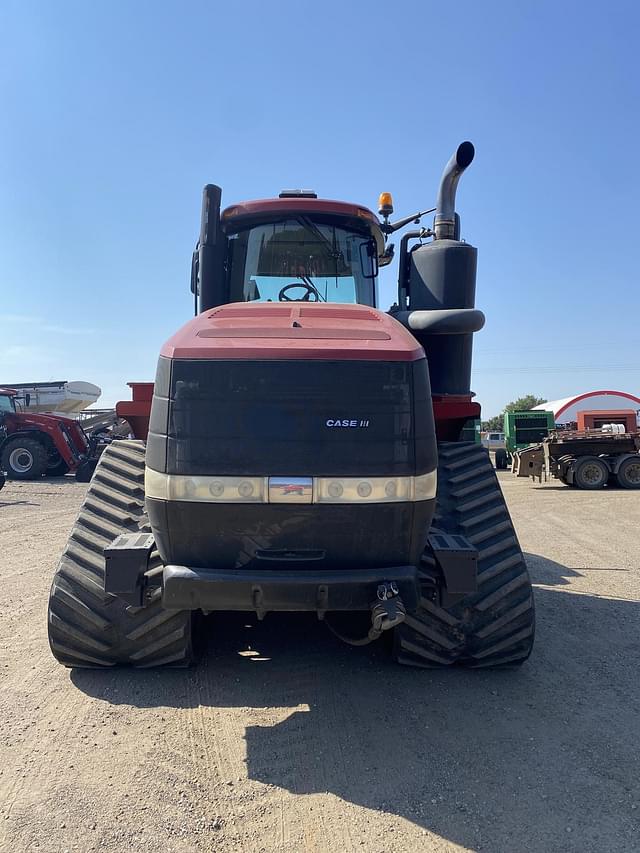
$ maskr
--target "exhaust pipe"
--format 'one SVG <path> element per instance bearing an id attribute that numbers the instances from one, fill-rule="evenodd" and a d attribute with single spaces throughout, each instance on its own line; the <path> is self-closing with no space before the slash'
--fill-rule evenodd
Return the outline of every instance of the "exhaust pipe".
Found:
<path id="1" fill-rule="evenodd" d="M 475 152 L 473 144 L 468 140 L 459 145 L 456 151 L 447 164 L 443 172 L 439 187 L 434 225 L 435 239 L 459 239 L 459 227 L 455 210 L 455 201 L 457 186 L 461 175 L 473 160 Z"/>
<path id="2" fill-rule="evenodd" d="M 199 312 L 205 311 L 229 301 L 223 289 L 224 279 L 222 272 L 222 266 L 224 253 L 223 238 L 220 221 L 220 213 L 222 190 L 218 185 L 208 184 L 203 188 L 200 232 L 197 250 L 197 255 L 199 287 Z"/>

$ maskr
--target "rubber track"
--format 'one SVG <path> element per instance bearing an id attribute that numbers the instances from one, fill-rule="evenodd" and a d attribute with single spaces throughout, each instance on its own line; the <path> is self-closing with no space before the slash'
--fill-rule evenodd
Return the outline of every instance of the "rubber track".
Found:
<path id="1" fill-rule="evenodd" d="M 395 632 L 395 653 L 398 661 L 405 664 L 428 667 L 459 665 L 475 668 L 517 666 L 528 658 L 533 644 L 535 623 L 533 592 L 525 562 L 503 496 L 487 451 L 479 445 L 467 442 L 447 443 L 439 443 L 438 493 L 433 529 L 464 535 L 479 551 L 478 590 L 447 610 L 423 597 L 418 611 L 410 616 Z M 433 555 L 426 550 L 423 559 L 425 567 L 434 565 Z"/>
<path id="2" fill-rule="evenodd" d="M 107 667 L 119 664 L 131 664 L 138 667 L 167 665 L 184 666 L 190 663 L 192 656 L 192 617 L 190 612 L 168 611 L 161 607 L 159 594 L 152 596 L 150 605 L 144 608 L 132 608 L 118 598 L 104 593 L 104 547 L 122 532 L 151 531 L 144 507 L 144 469 L 145 449 L 142 441 L 116 441 L 106 448 L 95 471 L 85 499 L 55 574 L 50 594 L 48 620 L 50 648 L 59 662 L 70 667 Z M 158 554 L 154 552 L 151 559 L 149 575 L 157 578 Z"/>

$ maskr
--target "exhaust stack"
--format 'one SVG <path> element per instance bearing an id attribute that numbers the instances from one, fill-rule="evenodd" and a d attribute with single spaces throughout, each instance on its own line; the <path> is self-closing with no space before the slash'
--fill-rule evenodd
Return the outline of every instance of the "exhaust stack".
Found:
<path id="1" fill-rule="evenodd" d="M 455 201 L 458 182 L 462 174 L 473 160 L 475 153 L 474 145 L 468 140 L 459 145 L 456 151 L 447 164 L 443 172 L 439 187 L 434 225 L 435 239 L 459 239 L 459 222 L 455 210 Z"/>
<path id="2" fill-rule="evenodd" d="M 471 366 L 473 333 L 482 327 L 485 317 L 475 307 L 477 249 L 470 244 L 460 240 L 460 221 L 455 209 L 456 190 L 461 175 L 473 160 L 475 152 L 472 142 L 462 142 L 445 167 L 439 187 L 434 227 L 434 240 L 408 248 L 406 240 L 422 238 L 424 232 L 409 232 L 403 239 L 403 256 L 401 260 L 399 302 L 402 310 L 395 315 L 412 333 L 424 347 L 428 358 L 432 394 L 442 396 L 470 396 Z M 457 433 L 449 440 L 458 440 Z"/>
<path id="3" fill-rule="evenodd" d="M 208 184 L 203 189 L 200 232 L 197 250 L 197 258 L 199 301 L 199 311 L 203 311 L 228 302 L 228 297 L 224 290 L 224 277 L 222 273 L 224 252 L 224 237 L 222 233 L 220 222 L 220 213 L 222 190 L 218 185 Z"/>

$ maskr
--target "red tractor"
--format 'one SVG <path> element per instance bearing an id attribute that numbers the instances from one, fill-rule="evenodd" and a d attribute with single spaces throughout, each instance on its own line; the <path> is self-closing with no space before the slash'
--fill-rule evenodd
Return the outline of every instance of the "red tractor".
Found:
<path id="1" fill-rule="evenodd" d="M 486 449 L 463 438 L 465 427 L 481 415 L 470 388 L 472 337 L 485 323 L 475 306 L 476 248 L 461 240 L 455 197 L 458 180 L 475 155 L 469 142 L 460 145 L 442 174 L 433 229 L 421 227 L 404 234 L 400 243 L 398 302 L 386 314 L 376 308 L 378 267 L 392 259 L 388 236 L 429 211 L 390 223 L 391 195 L 381 195 L 379 217 L 362 205 L 318 199 L 311 191 L 285 191 L 277 198 L 235 204 L 220 212 L 221 189 L 205 186 L 200 236 L 191 267 L 197 315 L 162 346 L 154 386 L 134 385 L 134 400 L 117 408 L 128 419 L 136 439 L 114 442 L 103 452 L 53 581 L 49 606 L 49 640 L 54 657 L 68 667 L 185 665 L 192 661 L 197 614 L 228 610 L 251 611 L 260 619 L 272 611 L 312 611 L 346 642 L 362 644 L 387 636 L 397 661 L 420 666 L 513 667 L 528 659 L 534 637 L 534 601 L 527 568 Z"/>
<path id="2" fill-rule="evenodd" d="M 74 420 L 53 414 L 27 413 L 22 410 L 16 390 L 0 387 L 0 471 L 4 471 L 10 479 L 31 480 L 44 476 L 62 476 L 70 471 L 75 472 L 78 480 L 89 482 L 96 463 L 94 442 Z"/>

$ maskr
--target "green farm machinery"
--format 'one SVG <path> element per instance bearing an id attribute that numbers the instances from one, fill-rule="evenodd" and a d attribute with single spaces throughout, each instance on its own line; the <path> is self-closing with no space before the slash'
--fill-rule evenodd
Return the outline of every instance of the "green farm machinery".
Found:
<path id="1" fill-rule="evenodd" d="M 505 449 L 500 448 L 495 451 L 495 467 L 499 470 L 506 470 L 511 464 L 515 453 L 533 444 L 539 444 L 555 427 L 554 413 L 550 411 L 538 410 L 506 412 L 504 413 Z"/>

